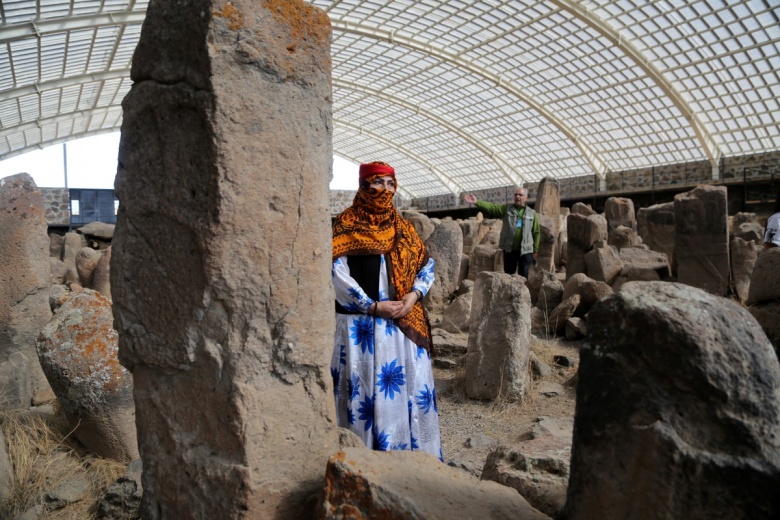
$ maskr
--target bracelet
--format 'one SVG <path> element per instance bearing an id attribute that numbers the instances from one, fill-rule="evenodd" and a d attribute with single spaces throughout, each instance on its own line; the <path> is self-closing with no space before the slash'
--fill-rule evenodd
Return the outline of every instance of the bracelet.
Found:
<path id="1" fill-rule="evenodd" d="M 417 296 L 417 302 L 420 302 L 423 298 L 423 296 L 422 291 L 416 289 L 412 291 L 415 292 Z"/>

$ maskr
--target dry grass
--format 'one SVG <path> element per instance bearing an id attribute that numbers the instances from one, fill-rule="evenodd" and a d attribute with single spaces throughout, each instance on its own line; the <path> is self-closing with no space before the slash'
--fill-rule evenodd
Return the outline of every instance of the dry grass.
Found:
<path id="1" fill-rule="evenodd" d="M 60 510 L 46 512 L 40 519 L 81 520 L 95 518 L 94 507 L 96 502 L 107 487 L 126 471 L 126 464 L 99 458 L 84 451 L 70 436 L 70 431 L 61 414 L 57 413 L 51 416 L 25 411 L 2 411 L 0 415 L 0 426 L 6 441 L 9 459 L 13 469 L 13 490 L 9 497 L 0 504 L 0 518 L 16 518 L 37 504 L 43 503 L 44 494 L 62 484 L 80 478 L 87 480 L 90 485 L 87 497 Z"/>

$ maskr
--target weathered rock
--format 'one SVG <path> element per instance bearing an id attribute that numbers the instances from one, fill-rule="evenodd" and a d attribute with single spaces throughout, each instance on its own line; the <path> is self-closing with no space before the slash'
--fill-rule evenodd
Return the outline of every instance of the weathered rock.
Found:
<path id="1" fill-rule="evenodd" d="M 633 202 L 631 199 L 618 197 L 609 197 L 605 203 L 604 217 L 606 218 L 608 227 L 608 244 L 619 246 L 616 242 L 615 231 L 622 226 L 627 228 L 632 231 L 636 232 L 637 226 Z"/>
<path id="2" fill-rule="evenodd" d="M 64 236 L 54 233 L 49 233 L 49 251 L 50 257 L 61 261 L 63 250 L 64 240 Z"/>
<path id="3" fill-rule="evenodd" d="M 47 234 L 47 225 L 44 214 L 43 200 L 32 178 L 27 174 L 19 174 L 0 179 L 0 326 L 0 362 L 8 360 L 11 355 L 17 352 L 24 353 L 30 361 L 32 384 L 34 390 L 48 386 L 38 363 L 35 351 L 35 339 L 40 329 L 51 317 L 51 310 L 48 303 L 51 274 L 49 255 L 50 240 Z"/>
<path id="4" fill-rule="evenodd" d="M 514 490 L 490 481 L 481 481 L 464 471 L 436 462 L 431 455 L 421 452 L 401 451 L 379 452 L 351 447 L 331 457 L 326 468 L 325 497 L 320 518 L 327 519 L 353 518 L 357 519 L 380 518 L 418 520 L 448 520 L 455 518 L 550 520 L 547 516 L 536 510 Z"/>
<path id="5" fill-rule="evenodd" d="M 556 307 L 550 315 L 547 324 L 547 329 L 549 333 L 554 334 L 563 329 L 568 319 L 570 319 L 575 314 L 580 304 L 581 298 L 579 294 L 575 294 L 563 300 L 561 304 Z"/>
<path id="6" fill-rule="evenodd" d="M 111 304 L 105 297 L 89 289 L 79 293 L 70 293 L 51 321 L 42 329 L 37 345 L 40 362 L 66 416 L 73 426 L 75 437 L 88 449 L 101 456 L 118 460 L 132 460 L 138 457 L 133 396 L 133 380 L 129 372 L 120 365 L 117 356 L 117 334 L 113 327 Z"/>
<path id="7" fill-rule="evenodd" d="M 66 285 L 52 285 L 50 290 L 49 297 L 49 304 L 52 312 L 55 312 L 64 302 L 67 294 L 71 292 Z M 37 360 L 37 354 L 36 357 Z"/>
<path id="8" fill-rule="evenodd" d="M 64 284 L 66 279 L 67 271 L 64 263 L 60 260 L 56 258 L 50 257 L 49 259 L 50 263 L 51 281 L 51 285 L 57 285 Z"/>
<path id="9" fill-rule="evenodd" d="M 436 356 L 449 357 L 458 357 L 466 354 L 468 346 L 468 337 L 464 334 L 452 334 L 442 329 L 433 329 L 432 333 L 435 352 Z"/>
<path id="10" fill-rule="evenodd" d="M 66 482 L 58 486 L 44 495 L 44 503 L 48 511 L 61 509 L 70 504 L 83 500 L 88 492 L 90 486 L 89 481 L 83 478 L 79 478 L 74 480 Z"/>
<path id="11" fill-rule="evenodd" d="M 595 303 L 605 296 L 613 293 L 613 289 L 605 283 L 591 279 L 587 275 L 580 273 L 568 279 L 564 285 L 563 301 L 575 295 L 580 295 L 580 304 L 575 312 L 575 316 L 581 317 L 585 315 Z"/>
<path id="12" fill-rule="evenodd" d="M 564 507 L 569 474 L 569 461 L 571 454 L 571 439 L 556 437 L 550 435 L 510 446 L 501 446 L 489 454 L 481 476 L 482 480 L 491 480 L 514 489 L 534 507 L 553 518 L 557 518 Z"/>
<path id="13" fill-rule="evenodd" d="M 510 400 L 520 399 L 526 391 L 530 348 L 530 295 L 523 282 L 523 278 L 502 273 L 483 272 L 477 276 L 472 303 L 472 317 L 466 361 L 465 386 L 467 397 L 475 399 L 494 399 L 502 395 Z"/>
<path id="14" fill-rule="evenodd" d="M 734 291 L 739 299 L 744 302 L 748 299 L 750 283 L 752 272 L 761 248 L 752 241 L 747 241 L 735 235 L 730 242 L 731 279 L 734 287 Z"/>
<path id="15" fill-rule="evenodd" d="M 568 240 L 567 219 L 569 212 L 569 208 L 560 208 L 559 223 L 559 230 L 556 248 L 555 266 L 565 264 L 566 260 L 566 252 Z"/>
<path id="16" fill-rule="evenodd" d="M 96 266 L 102 255 L 100 251 L 87 247 L 86 247 L 81 249 L 77 254 L 75 260 L 76 269 L 79 277 L 79 281 L 82 286 L 86 288 L 93 288 L 93 274 Z"/>
<path id="17" fill-rule="evenodd" d="M 551 271 L 555 271 L 555 249 L 557 241 L 558 228 L 557 215 L 554 221 L 552 217 L 541 215 L 537 215 L 540 227 L 540 235 L 539 248 L 537 257 L 538 267 L 532 267 L 533 271 L 537 269 Z"/>
<path id="18" fill-rule="evenodd" d="M 635 230 L 625 226 L 619 226 L 610 231 L 609 244 L 614 246 L 619 250 L 641 244 L 641 237 L 639 237 Z"/>
<path id="19" fill-rule="evenodd" d="M 6 361 L 0 363 L 0 410 L 12 410 L 25 409 L 30 408 L 33 391 L 31 377 L 31 362 L 29 358 L 21 352 L 15 352 L 10 355 Z M 32 361 L 38 361 L 36 356 Z"/>
<path id="20" fill-rule="evenodd" d="M 757 223 L 758 219 L 756 213 L 746 212 L 737 212 L 733 217 L 733 225 L 735 228 L 739 226 L 744 223 Z"/>
<path id="21" fill-rule="evenodd" d="M 471 293 L 473 289 L 474 283 L 472 280 L 465 279 L 461 281 L 461 282 L 455 294 L 458 296 L 465 294 Z"/>
<path id="22" fill-rule="evenodd" d="M 763 251 L 758 255 L 751 276 L 748 297 L 746 303 L 748 306 L 756 303 L 765 302 L 780 298 L 780 248 L 772 248 Z"/>
<path id="23" fill-rule="evenodd" d="M 125 474 L 109 486 L 97 504 L 97 518 L 109 520 L 135 520 L 140 518 L 139 510 L 143 491 L 141 478 L 142 470 L 142 462 L 140 458 L 130 464 Z"/>
<path id="24" fill-rule="evenodd" d="M 434 281 L 425 299 L 427 308 L 432 309 L 442 308 L 449 300 L 449 296 L 457 289 L 463 243 L 463 236 L 459 224 L 453 221 L 446 221 L 437 227 L 425 242 L 426 247 L 430 255 L 435 261 L 434 270 L 435 276 Z"/>
<path id="25" fill-rule="evenodd" d="M 635 270 L 651 270 L 656 272 L 659 280 L 666 280 L 671 276 L 671 272 L 667 257 L 665 253 L 632 247 L 620 249 L 620 259 L 624 265 Z"/>
<path id="26" fill-rule="evenodd" d="M 476 244 L 479 234 L 479 230 L 481 223 L 474 218 L 469 218 L 471 219 L 459 221 L 460 226 L 463 234 L 463 252 L 466 256 L 470 255 L 473 248 Z"/>
<path id="27" fill-rule="evenodd" d="M 537 258 L 540 268 L 553 271 L 556 264 L 556 258 L 560 258 L 558 239 L 560 231 L 560 184 L 555 178 L 545 177 L 539 183 L 537 190 L 536 202 L 534 208 L 538 215 L 546 218 L 540 218 L 541 236 L 539 253 Z"/>
<path id="28" fill-rule="evenodd" d="M 543 381 L 535 385 L 534 389 L 538 396 L 545 397 L 555 397 L 565 394 L 565 389 L 561 384 L 551 381 Z"/>
<path id="29" fill-rule="evenodd" d="M 99 292 L 111 301 L 110 274 L 111 247 L 110 246 L 100 252 L 102 253 L 93 273 L 93 280 L 92 278 L 93 289 Z"/>
<path id="30" fill-rule="evenodd" d="M 720 296 L 725 294 L 729 285 L 729 244 L 727 216 L 727 190 L 724 186 L 698 186 L 691 191 L 676 195 L 674 200 L 675 222 L 675 252 L 677 259 L 677 278 L 679 282 L 699 288 Z"/>
<path id="31" fill-rule="evenodd" d="M 144 493 L 141 510 L 143 518 L 298 518 L 321 486 L 322 471 L 338 443 L 328 362 L 334 330 L 328 185 L 332 159 L 330 24 L 326 13 L 299 0 L 281 2 L 154 2 L 149 5 L 132 62 L 132 89 L 123 102 L 123 120 L 115 191 L 120 203 L 112 244 L 111 287 L 122 363 L 133 371 L 140 451 L 144 462 Z"/>
<path id="32" fill-rule="evenodd" d="M 403 212 L 403 217 L 412 223 L 420 238 L 423 241 L 427 240 L 434 231 L 434 226 L 429 217 L 426 215 L 416 211 L 408 210 Z"/>
<path id="33" fill-rule="evenodd" d="M 780 496 L 774 492 L 780 485 L 780 425 L 780 366 L 764 333 L 746 310 L 733 302 L 681 284 L 665 282 L 635 282 L 626 284 L 622 291 L 602 301 L 590 311 L 588 339 L 581 353 L 570 480 L 565 515 L 573 520 L 596 518 L 773 518 L 780 514 Z"/>
<path id="34" fill-rule="evenodd" d="M 29 509 L 23 514 L 15 520 L 37 520 L 43 516 L 46 512 L 45 506 L 41 504 L 37 504 Z"/>
<path id="35" fill-rule="evenodd" d="M 352 448 L 365 448 L 365 445 L 363 441 L 357 434 L 350 430 L 345 428 L 339 427 L 339 449 Z"/>
<path id="36" fill-rule="evenodd" d="M 449 332 L 454 333 L 468 332 L 470 323 L 472 300 L 472 294 L 468 293 L 458 297 L 449 305 L 443 310 L 442 317 L 441 328 Z"/>
<path id="37" fill-rule="evenodd" d="M 604 282 L 610 285 L 618 275 L 623 267 L 623 263 L 617 252 L 611 247 L 605 247 L 592 250 L 586 254 L 584 258 L 587 270 L 588 276 L 595 280 Z"/>
<path id="38" fill-rule="evenodd" d="M 567 218 L 567 233 L 568 237 L 566 265 L 566 273 L 567 279 L 578 273 L 583 273 L 586 271 L 585 254 L 592 250 L 595 243 L 601 239 L 601 232 L 599 227 L 599 223 L 595 220 L 572 212 Z"/>
<path id="39" fill-rule="evenodd" d="M 764 233 L 764 228 L 756 222 L 745 222 L 735 227 L 732 234 L 732 235 L 749 242 L 760 245 L 763 243 Z"/>
<path id="40" fill-rule="evenodd" d="M 83 247 L 87 247 L 87 242 L 84 236 L 75 232 L 67 232 L 64 237 L 63 253 L 62 260 L 66 268 L 65 283 L 80 283 L 78 272 L 76 266 L 76 257 Z"/>
<path id="41" fill-rule="evenodd" d="M 639 209 L 637 216 L 637 227 L 638 233 L 644 244 L 648 245 L 652 250 L 666 254 L 672 273 L 676 273 L 675 244 L 675 220 L 674 203 L 671 202 L 663 204 L 659 204 L 644 208 Z"/>
<path id="42" fill-rule="evenodd" d="M 14 480 L 13 479 L 13 468 L 7 453 L 5 438 L 1 428 L 0 431 L 0 503 L 6 501 L 11 495 L 13 491 Z"/>
<path id="43" fill-rule="evenodd" d="M 502 253 L 495 246 L 487 244 L 485 245 L 479 245 L 474 248 L 470 257 L 468 279 L 473 281 L 476 280 L 477 275 L 484 271 L 494 271 L 496 260 L 496 255 Z"/>
<path id="44" fill-rule="evenodd" d="M 571 214 L 581 215 L 587 217 L 598 213 L 592 209 L 592 208 L 589 204 L 585 204 L 580 202 L 576 202 L 571 208 Z"/>
<path id="45" fill-rule="evenodd" d="M 498 248 L 500 233 L 503 226 L 502 221 L 497 219 L 485 219 L 481 221 L 478 233 L 477 239 L 477 245 L 491 245 L 495 248 Z"/>
<path id="46" fill-rule="evenodd" d="M 75 230 L 87 237 L 92 237 L 104 241 L 111 241 L 114 233 L 115 225 L 96 221 L 87 224 Z"/>
<path id="47" fill-rule="evenodd" d="M 459 272 L 458 273 L 457 282 L 458 290 L 455 291 L 457 295 L 459 290 L 463 281 L 467 279 L 468 275 L 470 261 L 470 257 L 466 254 L 462 254 L 461 256 Z"/>
<path id="48" fill-rule="evenodd" d="M 534 305 L 546 313 L 550 313 L 563 301 L 563 283 L 553 274 L 544 270 L 542 272 L 534 276 L 539 286 L 536 292 L 537 297 Z"/>
<path id="49" fill-rule="evenodd" d="M 780 300 L 772 302 L 752 305 L 748 309 L 751 314 L 756 320 L 762 328 L 780 357 L 780 321 L 777 316 L 780 316 Z"/>
<path id="50" fill-rule="evenodd" d="M 469 438 L 464 443 L 465 447 L 470 448 L 481 448 L 498 445 L 498 443 L 495 439 L 487 435 L 479 433 Z"/>
<path id="51" fill-rule="evenodd" d="M 581 338 L 586 335 L 587 331 L 587 325 L 586 321 L 582 318 L 577 317 L 573 316 L 566 321 L 565 328 L 565 336 L 567 340 L 576 340 Z"/>
<path id="52" fill-rule="evenodd" d="M 543 378 L 549 376 L 552 372 L 552 368 L 546 363 L 536 358 L 532 350 L 530 357 L 530 360 L 532 372 L 537 378 Z"/>

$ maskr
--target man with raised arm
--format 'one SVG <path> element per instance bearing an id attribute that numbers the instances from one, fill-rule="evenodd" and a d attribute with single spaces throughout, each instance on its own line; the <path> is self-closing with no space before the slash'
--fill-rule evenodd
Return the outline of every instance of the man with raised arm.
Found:
<path id="1" fill-rule="evenodd" d="M 476 196 L 470 193 L 464 196 L 465 202 L 475 205 L 490 217 L 502 219 L 503 225 L 499 239 L 499 248 L 504 252 L 504 271 L 508 274 L 518 273 L 527 279 L 529 268 L 536 258 L 538 254 L 540 239 L 540 225 L 536 212 L 527 206 L 528 193 L 525 188 L 520 187 L 516 189 L 514 196 L 514 205 L 503 205 L 477 200 Z"/>

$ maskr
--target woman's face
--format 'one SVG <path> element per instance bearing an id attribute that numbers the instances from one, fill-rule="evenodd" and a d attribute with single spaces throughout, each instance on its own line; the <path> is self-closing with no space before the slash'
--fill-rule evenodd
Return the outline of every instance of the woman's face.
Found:
<path id="1" fill-rule="evenodd" d="M 377 189 L 385 189 L 394 193 L 396 189 L 396 185 L 395 180 L 392 176 L 379 176 L 370 181 L 369 187 Z"/>

